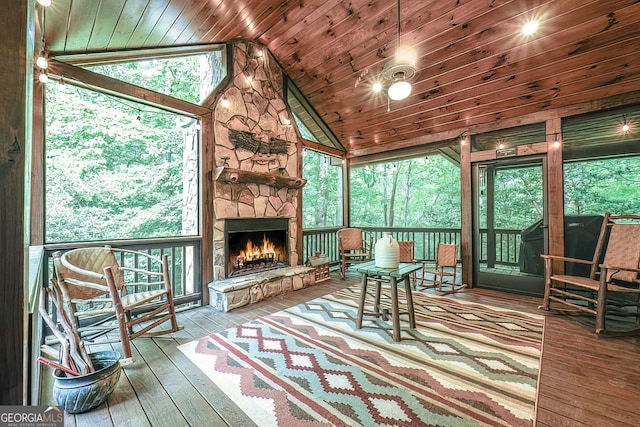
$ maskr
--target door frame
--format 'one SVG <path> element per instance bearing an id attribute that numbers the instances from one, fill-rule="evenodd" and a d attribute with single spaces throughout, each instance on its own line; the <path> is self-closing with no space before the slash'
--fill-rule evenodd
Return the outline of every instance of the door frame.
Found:
<path id="1" fill-rule="evenodd" d="M 546 120 L 546 142 L 518 146 L 516 155 L 528 155 L 546 153 L 547 159 L 547 186 L 546 190 L 547 200 L 549 251 L 551 255 L 564 256 L 564 211 L 562 139 L 561 118 L 557 117 Z M 473 198 L 471 182 L 472 162 L 497 158 L 497 152 L 493 150 L 471 152 L 471 144 L 466 143 L 464 138 L 460 146 L 461 216 L 462 281 L 470 287 L 474 287 L 473 274 L 473 258 L 472 247 L 473 232 L 472 209 Z M 555 268 L 563 269 L 564 265 L 560 262 Z M 560 144 L 555 144 L 556 140 L 560 140 Z"/>
<path id="2" fill-rule="evenodd" d="M 498 272 L 482 271 L 480 267 L 481 253 L 479 195 L 480 167 L 484 165 L 489 165 L 488 171 L 508 167 L 528 166 L 539 167 L 542 175 L 541 185 L 543 206 L 543 253 L 548 253 L 548 201 L 546 191 L 547 187 L 547 164 L 546 153 L 532 155 L 508 157 L 503 159 L 485 160 L 472 163 L 473 237 L 473 275 L 474 283 L 479 287 L 521 294 L 542 296 L 544 288 L 544 278 L 539 276 L 530 276 L 512 275 Z M 493 197 L 494 193 L 494 176 L 487 174 L 487 224 L 489 228 L 494 209 Z M 493 246 L 495 251 L 495 241 L 489 233 L 487 239 L 487 246 Z M 488 249 L 487 255 L 490 259 L 491 250 Z"/>

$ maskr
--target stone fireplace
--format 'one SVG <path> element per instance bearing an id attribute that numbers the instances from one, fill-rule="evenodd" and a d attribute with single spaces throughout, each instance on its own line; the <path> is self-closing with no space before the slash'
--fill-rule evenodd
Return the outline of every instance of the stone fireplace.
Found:
<path id="1" fill-rule="evenodd" d="M 288 218 L 266 218 L 264 219 L 244 219 L 226 220 L 225 225 L 227 264 L 227 278 L 246 274 L 250 274 L 288 266 L 289 255 L 288 228 Z"/>
<path id="2" fill-rule="evenodd" d="M 212 152 L 215 169 L 211 177 L 214 183 L 213 205 L 214 215 L 214 280 L 208 285 L 211 305 L 223 312 L 273 296 L 315 285 L 314 269 L 299 265 L 299 249 L 301 245 L 300 197 L 302 188 L 306 182 L 302 177 L 302 140 L 290 110 L 284 99 L 284 83 L 283 72 L 266 48 L 258 43 L 246 41 L 237 41 L 230 44 L 232 70 L 216 100 L 213 118 L 214 139 Z"/>

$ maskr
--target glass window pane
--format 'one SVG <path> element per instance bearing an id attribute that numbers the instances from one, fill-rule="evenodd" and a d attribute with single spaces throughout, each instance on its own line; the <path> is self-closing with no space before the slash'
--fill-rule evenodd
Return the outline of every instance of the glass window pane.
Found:
<path id="1" fill-rule="evenodd" d="M 60 242 L 146 238 L 198 234 L 198 135 L 195 120 L 97 93 L 70 85 L 48 84 L 46 91 L 46 139 L 45 226 L 47 242 Z"/>
<path id="2" fill-rule="evenodd" d="M 343 221 L 342 168 L 342 163 L 341 159 L 311 150 L 305 149 L 303 153 L 303 175 L 307 182 L 303 189 L 303 228 L 317 228 L 341 226 Z"/>
<path id="3" fill-rule="evenodd" d="M 97 65 L 88 65 L 83 67 L 94 72 L 127 82 L 141 87 L 197 104 L 202 103 L 226 76 L 226 67 L 223 50 L 214 50 L 193 55 L 148 59 Z"/>
<path id="4" fill-rule="evenodd" d="M 564 169 L 565 215 L 602 215 L 607 212 L 617 215 L 622 214 L 640 214 L 640 156 L 621 158 L 609 158 L 579 161 L 566 163 Z"/>
<path id="5" fill-rule="evenodd" d="M 423 158 L 416 158 L 355 167 L 351 171 L 351 194 L 350 213 L 351 221 L 354 226 L 416 227 L 420 228 L 431 227 L 460 228 L 460 168 L 440 154 Z"/>

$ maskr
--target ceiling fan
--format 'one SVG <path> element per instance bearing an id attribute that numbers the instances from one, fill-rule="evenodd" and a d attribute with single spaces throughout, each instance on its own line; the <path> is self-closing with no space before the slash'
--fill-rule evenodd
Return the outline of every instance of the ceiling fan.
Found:
<path id="1" fill-rule="evenodd" d="M 398 101 L 406 99 L 412 92 L 411 80 L 417 76 L 416 60 L 416 56 L 414 52 L 401 46 L 401 30 L 400 26 L 401 16 L 401 9 L 400 0 L 397 1 L 397 42 L 395 55 L 390 61 L 386 63 L 380 75 L 376 76 L 373 80 L 371 87 L 374 93 L 379 93 L 386 89 L 388 101 Z M 356 87 L 369 71 L 367 69 L 357 80 Z"/>

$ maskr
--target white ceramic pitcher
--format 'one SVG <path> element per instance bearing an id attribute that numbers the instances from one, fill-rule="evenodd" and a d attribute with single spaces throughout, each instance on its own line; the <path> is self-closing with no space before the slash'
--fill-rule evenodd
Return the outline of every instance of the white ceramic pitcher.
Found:
<path id="1" fill-rule="evenodd" d="M 399 246 L 397 241 L 392 236 L 391 232 L 384 232 L 382 237 L 375 243 L 375 266 L 381 268 L 398 268 L 399 264 Z"/>

